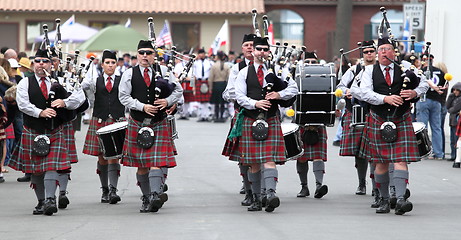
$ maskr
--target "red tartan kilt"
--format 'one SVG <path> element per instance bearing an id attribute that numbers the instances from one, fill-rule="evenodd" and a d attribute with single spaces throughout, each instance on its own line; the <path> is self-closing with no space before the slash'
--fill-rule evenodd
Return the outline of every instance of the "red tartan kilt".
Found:
<path id="1" fill-rule="evenodd" d="M 229 157 L 229 160 L 234 161 L 238 161 L 238 156 L 234 155 L 232 155 L 234 148 L 238 143 L 238 139 L 234 139 L 232 142 L 229 138 L 227 138 L 229 136 L 236 121 L 236 118 L 238 114 L 238 112 L 235 112 L 234 116 L 231 121 L 230 125 L 230 129 L 227 135 L 226 140 L 222 151 L 222 155 Z"/>
<path id="2" fill-rule="evenodd" d="M 459 117 L 458 122 L 456 130 L 456 136 L 457 136 L 461 137 L 461 117 L 460 119 Z"/>
<path id="3" fill-rule="evenodd" d="M 34 139 L 39 133 L 25 126 L 24 126 L 20 144 L 15 149 L 11 157 L 9 165 L 12 168 L 18 171 L 22 171 L 26 173 L 37 173 L 41 172 L 63 170 L 71 168 L 71 164 L 68 160 L 67 151 L 68 153 L 68 147 L 65 140 L 62 126 L 51 132 L 47 132 L 46 134 L 50 139 L 50 152 L 47 156 L 43 157 L 36 156 L 32 154 L 32 146 Z"/>
<path id="4" fill-rule="evenodd" d="M 76 145 L 75 140 L 73 127 L 72 122 L 67 122 L 63 124 L 63 130 L 64 138 L 65 138 L 68 149 L 68 160 L 72 162 L 70 163 L 77 163 L 78 161 L 78 156 L 76 150 Z"/>
<path id="5" fill-rule="evenodd" d="M 195 92 L 195 98 L 194 100 L 198 102 L 209 102 L 211 97 L 211 94 L 209 90 L 206 94 L 201 93 L 200 88 L 203 82 L 204 83 L 208 85 L 208 80 L 196 80 L 195 87 L 196 85 Z"/>
<path id="6" fill-rule="evenodd" d="M 269 126 L 268 138 L 263 141 L 258 141 L 253 139 L 251 131 L 251 126 L 255 120 L 244 116 L 242 127 L 242 134 L 237 145 L 231 155 L 239 156 L 239 162 L 243 164 L 254 164 L 270 162 L 274 162 L 282 165 L 286 160 L 285 151 L 285 144 L 280 124 L 278 117 L 273 117 L 266 120 Z"/>
<path id="7" fill-rule="evenodd" d="M 363 125 L 359 126 L 351 127 L 350 125 L 352 122 L 352 116 L 351 112 L 346 109 L 344 114 L 342 118 L 342 134 L 340 142 L 340 151 L 339 156 L 356 156 L 359 150 L 361 138 L 363 130 Z"/>
<path id="8" fill-rule="evenodd" d="M 398 162 L 416 162 L 421 160 L 417 144 L 416 136 L 412 124 L 410 111 L 408 111 L 401 117 L 390 119 L 396 125 L 398 134 L 396 142 L 388 143 L 382 140 L 380 130 L 380 126 L 385 121 L 373 112 L 367 115 L 367 122 L 362 135 L 362 139 L 359 152 L 359 157 L 367 159 L 371 162 L 383 163 Z"/>
<path id="9" fill-rule="evenodd" d="M 99 129 L 108 125 L 112 124 L 116 121 L 115 120 L 111 118 L 109 118 L 105 121 L 98 123 L 98 118 L 94 117 L 91 117 L 87 133 L 85 140 L 84 147 L 82 152 L 89 155 L 96 156 L 103 155 L 102 149 L 100 147 L 99 143 L 98 136 L 96 133 Z"/>
<path id="10" fill-rule="evenodd" d="M 183 92 L 184 100 L 185 103 L 193 102 L 195 101 L 195 97 L 193 93 L 194 92 Z"/>
<path id="11" fill-rule="evenodd" d="M 121 162 L 124 166 L 147 168 L 152 167 L 176 167 L 176 162 L 174 156 L 174 149 L 171 136 L 166 118 L 160 122 L 145 126 L 150 127 L 154 130 L 154 143 L 151 148 L 145 149 L 139 147 L 136 142 L 138 132 L 142 123 L 130 118 L 129 117 L 123 152 L 123 156 Z"/>
<path id="12" fill-rule="evenodd" d="M 323 161 L 327 161 L 327 134 L 326 127 L 324 126 L 320 126 L 318 127 L 319 137 L 319 142 L 313 145 L 308 145 L 304 143 L 303 142 L 304 153 L 302 156 L 297 159 L 298 160 L 302 162 L 307 161 L 312 161 L 316 159 L 322 159 Z M 300 127 L 300 132 L 301 138 L 303 135 L 305 130 L 304 127 Z"/>

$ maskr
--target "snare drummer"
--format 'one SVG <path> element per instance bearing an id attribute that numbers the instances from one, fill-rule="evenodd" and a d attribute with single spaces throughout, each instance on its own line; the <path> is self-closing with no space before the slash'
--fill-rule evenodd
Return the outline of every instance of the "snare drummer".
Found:
<path id="1" fill-rule="evenodd" d="M 162 179 L 163 173 L 161 168 L 166 167 L 175 167 L 174 149 L 169 129 L 165 111 L 167 107 L 177 103 L 182 94 L 182 88 L 171 73 L 169 79 L 158 79 L 154 78 L 157 74 L 163 77 L 167 70 L 166 66 L 159 66 L 154 63 L 155 53 L 151 41 L 141 40 L 138 45 L 138 51 L 137 56 L 139 65 L 124 72 L 121 79 L 119 93 L 119 98 L 121 103 L 130 109 L 130 113 L 123 151 L 122 164 L 126 166 L 134 167 L 138 168 L 136 176 L 143 195 L 141 199 L 142 201 L 140 212 L 144 213 L 149 212 L 157 212 L 168 198 L 166 194 L 161 195 Z M 174 88 L 169 96 L 156 98 L 155 86 L 161 87 L 159 83 L 169 81 L 166 85 L 173 84 Z M 169 89 L 161 89 L 163 93 Z"/>
<path id="2" fill-rule="evenodd" d="M 415 89 L 403 89 L 402 85 L 405 75 L 402 76 L 402 72 L 400 68 L 386 58 L 395 59 L 395 55 L 393 43 L 388 37 L 378 39 L 378 62 L 374 65 L 370 65 L 365 68 L 361 81 L 360 90 L 360 99 L 369 103 L 371 110 L 367 118 L 367 124 L 365 125 L 360 148 L 360 154 L 364 155 L 370 161 L 376 164 L 375 179 L 381 198 L 379 206 L 376 210 L 376 213 L 390 213 L 389 192 L 389 163 L 394 163 L 394 171 L 393 178 L 396 192 L 397 202 L 394 214 L 401 215 L 412 210 L 413 206 L 411 202 L 405 199 L 404 195 L 406 191 L 409 175 L 407 163 L 412 162 L 420 161 L 420 157 L 414 132 L 411 121 L 410 104 L 409 100 L 413 99 L 427 91 L 428 87 L 427 83 L 422 78 L 419 84 Z M 392 131 L 381 131 L 380 128 L 385 126 Z M 406 73 L 411 80 L 413 72 L 410 71 Z M 397 139 L 392 142 L 391 138 L 397 134 Z M 393 134 L 392 129 L 396 129 L 397 133 Z"/>
<path id="3" fill-rule="evenodd" d="M 309 166 L 307 161 L 312 161 L 314 175 L 316 182 L 316 190 L 314 196 L 316 198 L 321 198 L 328 193 L 328 186 L 323 184 L 323 179 L 325 172 L 325 161 L 327 161 L 327 135 L 326 128 L 323 124 L 322 126 L 307 126 L 301 127 L 300 132 L 303 139 L 304 154 L 299 158 L 297 160 L 297 172 L 299 176 L 301 184 L 301 189 L 297 196 L 298 197 L 305 197 L 310 195 L 310 193 L 307 184 L 307 175 Z M 315 52 L 305 52 L 306 57 L 305 62 L 307 64 L 318 64 L 318 59 Z"/>
<path id="4" fill-rule="evenodd" d="M 280 99 L 287 100 L 295 96 L 298 90 L 296 84 L 292 78 L 289 78 L 289 82 L 287 87 L 280 91 L 267 93 L 265 97 L 262 93 L 263 89 L 267 84 L 265 78 L 269 72 L 267 68 L 264 64 L 264 60 L 268 58 L 269 54 L 269 45 L 266 38 L 255 37 L 253 43 L 254 49 L 254 65 L 250 65 L 244 68 L 239 72 L 235 82 L 235 89 L 236 99 L 238 103 L 244 110 L 239 113 L 244 115 L 241 132 L 238 145 L 233 150 L 231 154 L 239 157 L 239 162 L 245 165 L 249 165 L 248 178 L 251 184 L 251 188 L 254 197 L 253 202 L 247 211 L 262 211 L 261 186 L 261 168 L 264 166 L 263 178 L 265 183 L 267 198 L 265 212 L 271 212 L 280 205 L 280 201 L 276 194 L 276 188 L 278 177 L 278 171 L 276 168 L 276 162 L 282 162 L 286 161 L 284 141 L 278 114 L 278 104 L 270 100 Z M 267 139 L 256 137 L 261 134 L 255 128 L 252 132 L 252 125 L 258 122 L 258 120 L 267 123 Z M 282 74 L 282 79 L 285 79 L 288 74 L 288 68 Z M 238 126 L 237 122 L 234 126 Z"/>
<path id="5" fill-rule="evenodd" d="M 117 187 L 120 174 L 120 159 L 118 158 L 107 160 L 104 159 L 102 149 L 101 149 L 96 131 L 101 128 L 119 121 L 125 121 L 125 108 L 120 102 L 118 97 L 120 81 L 121 77 L 115 75 L 116 63 L 117 60 L 116 53 L 109 50 L 104 50 L 102 57 L 102 62 L 101 66 L 103 70 L 103 74 L 95 78 L 86 77 L 82 82 L 82 87 L 93 94 L 95 99 L 94 104 L 93 115 L 90 121 L 82 153 L 98 157 L 97 167 L 96 172 L 99 176 L 102 192 L 101 203 L 106 203 L 115 204 L 122 200 L 117 193 Z"/>
<path id="6" fill-rule="evenodd" d="M 19 110 L 24 113 L 24 128 L 20 145 L 14 151 L 11 158 L 9 166 L 16 170 L 28 173 L 32 173 L 31 180 L 31 185 L 35 192 L 38 202 L 33 212 L 34 215 L 42 214 L 51 215 L 58 211 L 56 203 L 56 194 L 58 175 L 57 171 L 62 170 L 70 169 L 71 163 L 68 158 L 68 148 L 66 140 L 63 133 L 63 122 L 59 114 L 63 111 L 57 111 L 58 108 L 75 109 L 81 105 L 84 99 L 80 101 L 68 101 L 68 99 L 57 99 L 50 103 L 50 97 L 51 79 L 47 76 L 51 69 L 51 60 L 47 50 L 39 49 L 35 55 L 34 64 L 34 69 L 35 75 L 31 77 L 23 79 L 18 85 L 16 99 Z"/>
<path id="7" fill-rule="evenodd" d="M 368 165 L 368 161 L 357 155 L 364 123 L 351 126 L 353 117 L 352 113 L 353 105 L 358 105 L 362 107 L 365 114 L 368 112 L 368 108 L 365 103 L 360 102 L 357 98 L 353 98 L 350 90 L 355 78 L 360 79 L 360 74 L 365 66 L 372 65 L 376 63 L 376 50 L 374 40 L 363 41 L 361 45 L 361 50 L 363 54 L 363 62 L 353 66 L 346 71 L 342 77 L 340 82 L 336 88 L 341 89 L 345 96 L 346 103 L 345 112 L 342 119 L 343 134 L 340 143 L 340 156 L 355 156 L 355 165 L 359 182 L 355 195 L 366 195 L 366 177 Z M 373 189 L 375 196 L 378 195 L 377 190 Z M 372 177 L 373 187 L 374 185 L 374 180 Z M 373 177 L 373 174 L 369 175 Z"/>

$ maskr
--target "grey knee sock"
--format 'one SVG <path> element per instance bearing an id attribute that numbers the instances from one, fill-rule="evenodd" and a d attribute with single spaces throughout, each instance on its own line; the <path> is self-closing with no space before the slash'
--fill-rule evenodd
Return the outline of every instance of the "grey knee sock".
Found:
<path id="1" fill-rule="evenodd" d="M 324 161 L 313 161 L 313 172 L 315 176 L 317 186 L 318 185 L 322 185 L 323 183 L 323 178 L 325 170 L 325 166 Z"/>
<path id="2" fill-rule="evenodd" d="M 266 188 L 267 191 L 271 190 L 272 188 L 275 192 L 278 179 L 278 170 L 275 168 L 266 168 L 264 171 L 264 177 Z"/>
<path id="3" fill-rule="evenodd" d="M 44 178 L 44 174 L 40 175 L 31 175 L 31 183 L 37 198 L 37 200 L 44 200 L 45 198 L 45 193 Z"/>
<path id="4" fill-rule="evenodd" d="M 99 176 L 101 184 L 101 186 L 107 188 L 108 186 L 108 165 L 101 165 L 98 161 L 97 166 L 97 173 Z"/>
<path id="5" fill-rule="evenodd" d="M 142 194 L 146 196 L 150 194 L 150 190 L 148 174 L 139 175 L 141 174 L 136 174 L 137 179 L 138 183 L 139 186 L 142 192 Z"/>
<path id="6" fill-rule="evenodd" d="M 301 184 L 302 185 L 307 185 L 307 180 L 308 180 L 307 176 L 309 167 L 308 162 L 304 162 L 304 163 L 297 161 L 296 167 L 297 169 L 297 173 L 298 173 Z"/>
<path id="7" fill-rule="evenodd" d="M 251 186 L 251 190 L 253 191 L 253 194 L 255 194 L 258 196 L 260 196 L 261 192 L 261 171 L 255 172 L 257 173 L 251 173 L 249 170 L 248 172 L 248 178 L 250 182 Z"/>
<path id="8" fill-rule="evenodd" d="M 370 176 L 372 184 L 372 188 L 375 190 L 377 189 L 376 185 L 375 176 L 375 165 L 371 163 L 370 164 Z"/>
<path id="9" fill-rule="evenodd" d="M 378 190 L 379 188 L 380 196 L 383 197 L 385 199 L 389 199 L 389 173 L 387 172 L 383 174 L 375 174 L 375 178 L 377 186 Z"/>
<path id="10" fill-rule="evenodd" d="M 45 194 L 46 198 L 54 198 L 55 196 L 56 191 L 57 187 L 58 173 L 55 171 L 47 171 L 45 174 L 44 178 Z"/>
<path id="11" fill-rule="evenodd" d="M 151 193 L 160 193 L 160 188 L 162 185 L 162 179 L 163 173 L 161 169 L 151 169 L 148 176 L 149 180 L 150 189 Z"/>
<path id="12" fill-rule="evenodd" d="M 394 175 L 394 164 L 392 163 L 390 164 L 389 165 L 389 188 L 390 194 L 391 196 L 395 196 L 395 187 L 393 175 Z"/>
<path id="13" fill-rule="evenodd" d="M 166 183 L 167 178 L 168 174 L 168 169 L 169 168 L 164 167 L 160 168 L 162 172 L 161 182 L 162 186 L 160 188 L 160 193 L 163 193 L 163 187 Z"/>
<path id="14" fill-rule="evenodd" d="M 108 164 L 108 176 L 109 182 L 112 187 L 117 188 L 120 170 L 120 164 L 118 163 Z"/>
<path id="15" fill-rule="evenodd" d="M 260 174 L 261 178 L 260 182 L 261 188 L 261 193 L 264 194 L 265 194 L 266 190 L 266 186 L 264 177 L 264 173 L 265 169 L 264 170 L 264 166 L 262 163 L 261 168 L 261 176 Z"/>
<path id="16" fill-rule="evenodd" d="M 394 181 L 395 185 L 395 190 L 397 199 L 404 199 L 404 195 L 406 191 L 409 177 L 409 172 L 406 170 L 395 170 L 393 176 Z"/>
<path id="17" fill-rule="evenodd" d="M 247 191 L 251 190 L 251 185 L 248 179 L 248 172 L 249 166 L 247 166 L 239 164 L 240 174 L 242 176 L 244 188 L 245 188 L 245 191 Z"/>
<path id="18" fill-rule="evenodd" d="M 355 166 L 357 170 L 357 173 L 359 181 L 365 181 L 367 172 L 368 164 L 368 163 L 364 158 L 356 157 L 355 158 Z"/>
<path id="19" fill-rule="evenodd" d="M 61 192 L 66 192 L 69 179 L 69 173 L 60 173 L 58 174 L 59 190 Z"/>

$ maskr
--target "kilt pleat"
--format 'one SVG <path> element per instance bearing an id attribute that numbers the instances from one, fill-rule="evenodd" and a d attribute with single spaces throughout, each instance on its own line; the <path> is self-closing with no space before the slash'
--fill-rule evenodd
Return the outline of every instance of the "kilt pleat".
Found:
<path id="1" fill-rule="evenodd" d="M 242 127 L 242 135 L 239 140 L 238 144 L 231 155 L 239 156 L 239 162 L 243 164 L 253 164 L 269 162 L 274 162 L 281 164 L 286 161 L 285 150 L 285 144 L 280 124 L 278 117 L 273 117 L 266 120 L 269 126 L 268 138 L 263 141 L 254 140 L 251 133 L 251 126 L 255 120 L 244 116 Z"/>
<path id="2" fill-rule="evenodd" d="M 84 147 L 82 152 L 85 154 L 95 156 L 103 155 L 103 152 L 99 144 L 98 136 L 96 133 L 99 129 L 106 126 L 114 123 L 115 121 L 114 119 L 110 118 L 100 123 L 98 122 L 98 118 L 94 117 L 91 117 L 88 129 L 85 140 Z"/>
<path id="3" fill-rule="evenodd" d="M 238 147 L 238 142 L 239 138 L 236 138 L 231 141 L 229 138 L 227 138 L 229 136 L 236 121 L 237 115 L 238 115 L 238 111 L 236 111 L 233 118 L 232 119 L 230 125 L 230 129 L 227 135 L 226 140 L 222 151 L 222 155 L 229 157 L 229 160 L 234 161 L 239 161 L 239 155 L 235 154 L 237 152 L 233 150 L 237 145 Z"/>
<path id="4" fill-rule="evenodd" d="M 72 163 L 77 163 L 78 161 L 78 156 L 76 150 L 76 146 L 74 134 L 73 126 L 72 122 L 67 122 L 63 124 L 63 131 L 64 137 L 67 145 L 68 155 L 67 153 L 68 160 Z"/>
<path id="5" fill-rule="evenodd" d="M 34 173 L 69 169 L 71 167 L 71 163 L 68 159 L 68 147 L 64 135 L 62 126 L 50 132 L 46 131 L 44 135 L 48 136 L 50 139 L 50 151 L 48 155 L 43 157 L 36 156 L 32 154 L 32 146 L 35 137 L 41 134 L 34 130 L 24 126 L 20 143 L 15 149 L 12 154 L 9 165 L 12 168 L 18 171 L 22 171 L 26 173 Z"/>
<path id="6" fill-rule="evenodd" d="M 392 143 L 388 143 L 382 140 L 380 130 L 380 126 L 385 120 L 381 118 L 375 113 L 371 112 L 367 117 L 367 123 L 365 126 L 362 136 L 359 153 L 359 157 L 367 159 L 371 162 L 381 163 L 400 162 L 416 162 L 421 160 L 418 149 L 416 137 L 412 124 L 410 111 L 408 111 L 401 117 L 396 117 L 390 120 L 397 126 L 397 140 Z"/>
<path id="7" fill-rule="evenodd" d="M 166 118 L 159 122 L 145 126 L 152 128 L 154 132 L 154 143 L 152 147 L 147 149 L 140 148 L 137 144 L 136 140 L 138 131 L 141 127 L 142 123 L 130 118 L 128 120 L 128 125 L 123 150 L 123 154 L 121 162 L 124 166 L 148 168 L 149 167 L 175 167 L 176 163 L 174 155 L 174 149 L 171 136 Z"/>
<path id="8" fill-rule="evenodd" d="M 319 136 L 319 140 L 316 144 L 312 145 L 308 145 L 304 143 L 303 142 L 304 153 L 302 156 L 297 159 L 298 160 L 303 162 L 306 161 L 312 161 L 316 159 L 322 159 L 323 161 L 327 161 L 327 136 L 326 127 L 324 126 L 319 126 L 318 129 Z M 305 129 L 306 128 L 302 127 L 301 126 L 300 131 L 301 136 L 303 136 Z"/>
<path id="9" fill-rule="evenodd" d="M 361 137 L 363 132 L 363 127 L 357 127 L 359 126 L 351 127 L 350 125 L 352 122 L 352 113 L 346 109 L 342 119 L 342 129 L 343 129 L 341 138 L 340 143 L 340 149 L 339 156 L 357 156 L 360 146 Z"/>

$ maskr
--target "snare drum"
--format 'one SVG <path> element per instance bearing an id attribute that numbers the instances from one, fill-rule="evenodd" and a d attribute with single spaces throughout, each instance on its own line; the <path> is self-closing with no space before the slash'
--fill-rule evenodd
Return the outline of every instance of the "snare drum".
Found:
<path id="1" fill-rule="evenodd" d="M 291 123 L 281 123 L 281 128 L 284 136 L 286 152 L 285 152 L 287 160 L 293 160 L 303 155 L 304 152 L 303 145 L 300 134 L 299 127 L 297 124 Z"/>
<path id="2" fill-rule="evenodd" d="M 360 105 L 356 104 L 357 105 L 352 106 L 352 121 L 351 125 L 353 126 L 361 124 L 365 124 L 366 120 L 364 108 Z"/>
<path id="3" fill-rule="evenodd" d="M 334 72 L 334 66 L 331 64 L 305 64 L 297 68 L 297 73 L 295 78 L 299 91 L 296 98 L 295 111 L 295 122 L 300 125 L 309 124 L 316 124 L 329 126 L 333 126 L 335 121 L 335 97 L 334 93 L 336 76 Z"/>
<path id="4" fill-rule="evenodd" d="M 122 156 L 122 152 L 125 138 L 125 134 L 128 122 L 124 121 L 125 122 L 117 122 L 103 127 L 96 131 L 96 133 L 98 136 L 100 146 L 103 152 L 103 157 L 107 160 L 120 158 Z"/>
<path id="5" fill-rule="evenodd" d="M 168 115 L 167 118 L 167 120 L 170 132 L 173 140 L 176 139 L 178 139 L 178 133 L 176 128 L 175 117 L 172 115 Z"/>
<path id="6" fill-rule="evenodd" d="M 425 157 L 431 154 L 432 152 L 432 145 L 428 135 L 428 132 L 426 128 L 424 123 L 420 122 L 412 122 L 417 141 L 418 147 L 419 152 L 421 157 Z"/>

